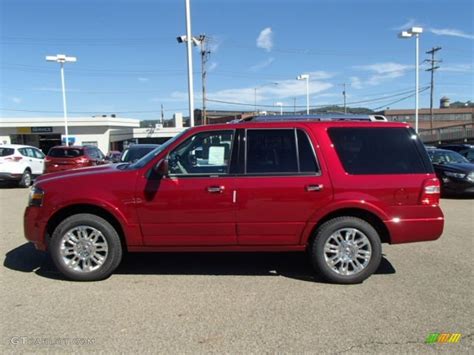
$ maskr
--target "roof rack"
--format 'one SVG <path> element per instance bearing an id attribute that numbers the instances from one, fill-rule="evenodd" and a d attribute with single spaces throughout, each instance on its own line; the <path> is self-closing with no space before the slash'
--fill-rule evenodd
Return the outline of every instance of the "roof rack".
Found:
<path id="1" fill-rule="evenodd" d="M 240 120 L 235 120 L 231 123 L 246 122 L 250 121 L 253 122 L 268 122 L 291 121 L 357 121 L 380 122 L 386 122 L 388 121 L 385 116 L 381 115 L 351 115 L 335 113 L 335 114 L 307 115 L 279 115 L 257 116 L 253 116 L 245 118 Z"/>

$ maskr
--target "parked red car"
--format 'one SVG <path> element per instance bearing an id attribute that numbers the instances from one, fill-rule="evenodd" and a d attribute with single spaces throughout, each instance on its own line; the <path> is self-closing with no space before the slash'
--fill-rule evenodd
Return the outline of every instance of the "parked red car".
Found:
<path id="1" fill-rule="evenodd" d="M 99 165 L 106 163 L 104 154 L 100 150 L 99 148 L 92 146 L 55 146 L 50 149 L 45 159 L 45 173 L 49 173 L 78 168 Z"/>
<path id="2" fill-rule="evenodd" d="M 119 264 L 124 252 L 163 251 L 297 251 L 309 253 L 315 269 L 328 281 L 339 283 L 358 283 L 370 276 L 378 267 L 382 256 L 381 243 L 393 244 L 434 240 L 442 235 L 444 220 L 439 204 L 439 184 L 425 149 L 414 132 L 407 124 L 386 122 L 362 122 L 336 117 L 337 121 L 302 121 L 292 118 L 281 122 L 266 122 L 258 119 L 248 122 L 192 128 L 178 135 L 133 164 L 118 164 L 66 172 L 40 177 L 32 189 L 24 220 L 26 238 L 42 250 L 48 249 L 57 268 L 71 280 L 98 280 L 108 277 Z"/>

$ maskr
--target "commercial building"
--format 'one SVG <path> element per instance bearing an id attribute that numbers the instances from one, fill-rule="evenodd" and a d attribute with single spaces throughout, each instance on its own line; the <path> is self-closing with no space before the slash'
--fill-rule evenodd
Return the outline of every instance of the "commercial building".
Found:
<path id="1" fill-rule="evenodd" d="M 68 133 L 71 141 L 76 145 L 93 145 L 99 147 L 105 154 L 110 150 L 111 143 L 119 141 L 123 142 L 133 138 L 133 128 L 139 128 L 139 120 L 130 118 L 124 118 L 107 115 L 97 117 L 70 117 L 68 120 Z M 35 146 L 39 148 L 46 153 L 53 146 L 61 144 L 65 134 L 64 119 L 60 117 L 46 117 L 44 118 L 0 118 L 0 143 L 7 144 L 23 144 Z"/>

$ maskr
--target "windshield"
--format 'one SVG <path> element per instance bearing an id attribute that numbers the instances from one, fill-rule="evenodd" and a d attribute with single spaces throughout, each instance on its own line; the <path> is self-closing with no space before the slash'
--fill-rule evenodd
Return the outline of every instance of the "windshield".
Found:
<path id="1" fill-rule="evenodd" d="M 150 146 L 142 147 L 144 146 L 133 146 L 125 151 L 120 160 L 122 162 L 130 162 L 132 163 L 137 161 L 144 156 L 153 150 L 157 148 L 156 147 Z"/>
<path id="2" fill-rule="evenodd" d="M 434 164 L 439 164 L 462 163 L 469 163 L 469 161 L 464 157 L 458 153 L 454 152 L 455 151 L 439 150 L 431 150 L 433 151 L 428 150 L 428 155 L 429 153 L 430 158 Z"/>
<path id="3" fill-rule="evenodd" d="M 188 129 L 186 129 L 172 138 L 167 141 L 163 144 L 153 150 L 134 163 L 131 164 L 125 167 L 128 169 L 136 169 L 144 167 L 146 165 L 169 146 L 177 140 L 182 136 L 184 135 L 187 130 Z"/>
<path id="4" fill-rule="evenodd" d="M 52 157 L 63 158 L 75 158 L 83 155 L 84 153 L 85 152 L 81 149 L 71 148 L 54 148 L 49 151 L 48 156 Z"/>

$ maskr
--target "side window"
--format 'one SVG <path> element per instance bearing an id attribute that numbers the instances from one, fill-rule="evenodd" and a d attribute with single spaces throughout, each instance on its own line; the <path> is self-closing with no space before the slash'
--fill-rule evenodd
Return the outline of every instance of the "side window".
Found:
<path id="1" fill-rule="evenodd" d="M 35 158 L 40 159 L 44 159 L 45 155 L 39 150 L 35 149 L 33 151 L 35 155 Z"/>
<path id="2" fill-rule="evenodd" d="M 335 128 L 330 128 L 328 132 L 341 162 L 346 172 L 353 175 L 372 174 L 415 174 L 428 173 L 432 171 L 432 167 L 424 164 L 423 157 L 417 147 L 417 136 L 409 130 L 405 128 L 354 128 L 339 127 Z M 438 161 L 436 153 L 432 158 L 434 163 Z"/>
<path id="3" fill-rule="evenodd" d="M 27 155 L 28 157 L 28 154 L 26 148 L 19 148 L 18 150 L 20 154 L 26 157 Z"/>
<path id="4" fill-rule="evenodd" d="M 170 153 L 168 158 L 169 164 L 169 171 L 171 175 L 218 175 L 227 174 L 229 170 L 232 144 L 234 136 L 234 131 L 212 131 L 210 132 L 201 132 L 189 138 L 181 144 Z"/>
<path id="5" fill-rule="evenodd" d="M 298 173 L 297 154 L 294 129 L 249 129 L 247 132 L 246 146 L 247 158 L 246 172 L 249 174 L 270 173 Z"/>
<path id="6" fill-rule="evenodd" d="M 297 130 L 298 148 L 300 167 L 300 172 L 305 173 L 317 173 L 320 171 L 316 161 L 312 145 L 306 133 L 299 129 Z"/>

